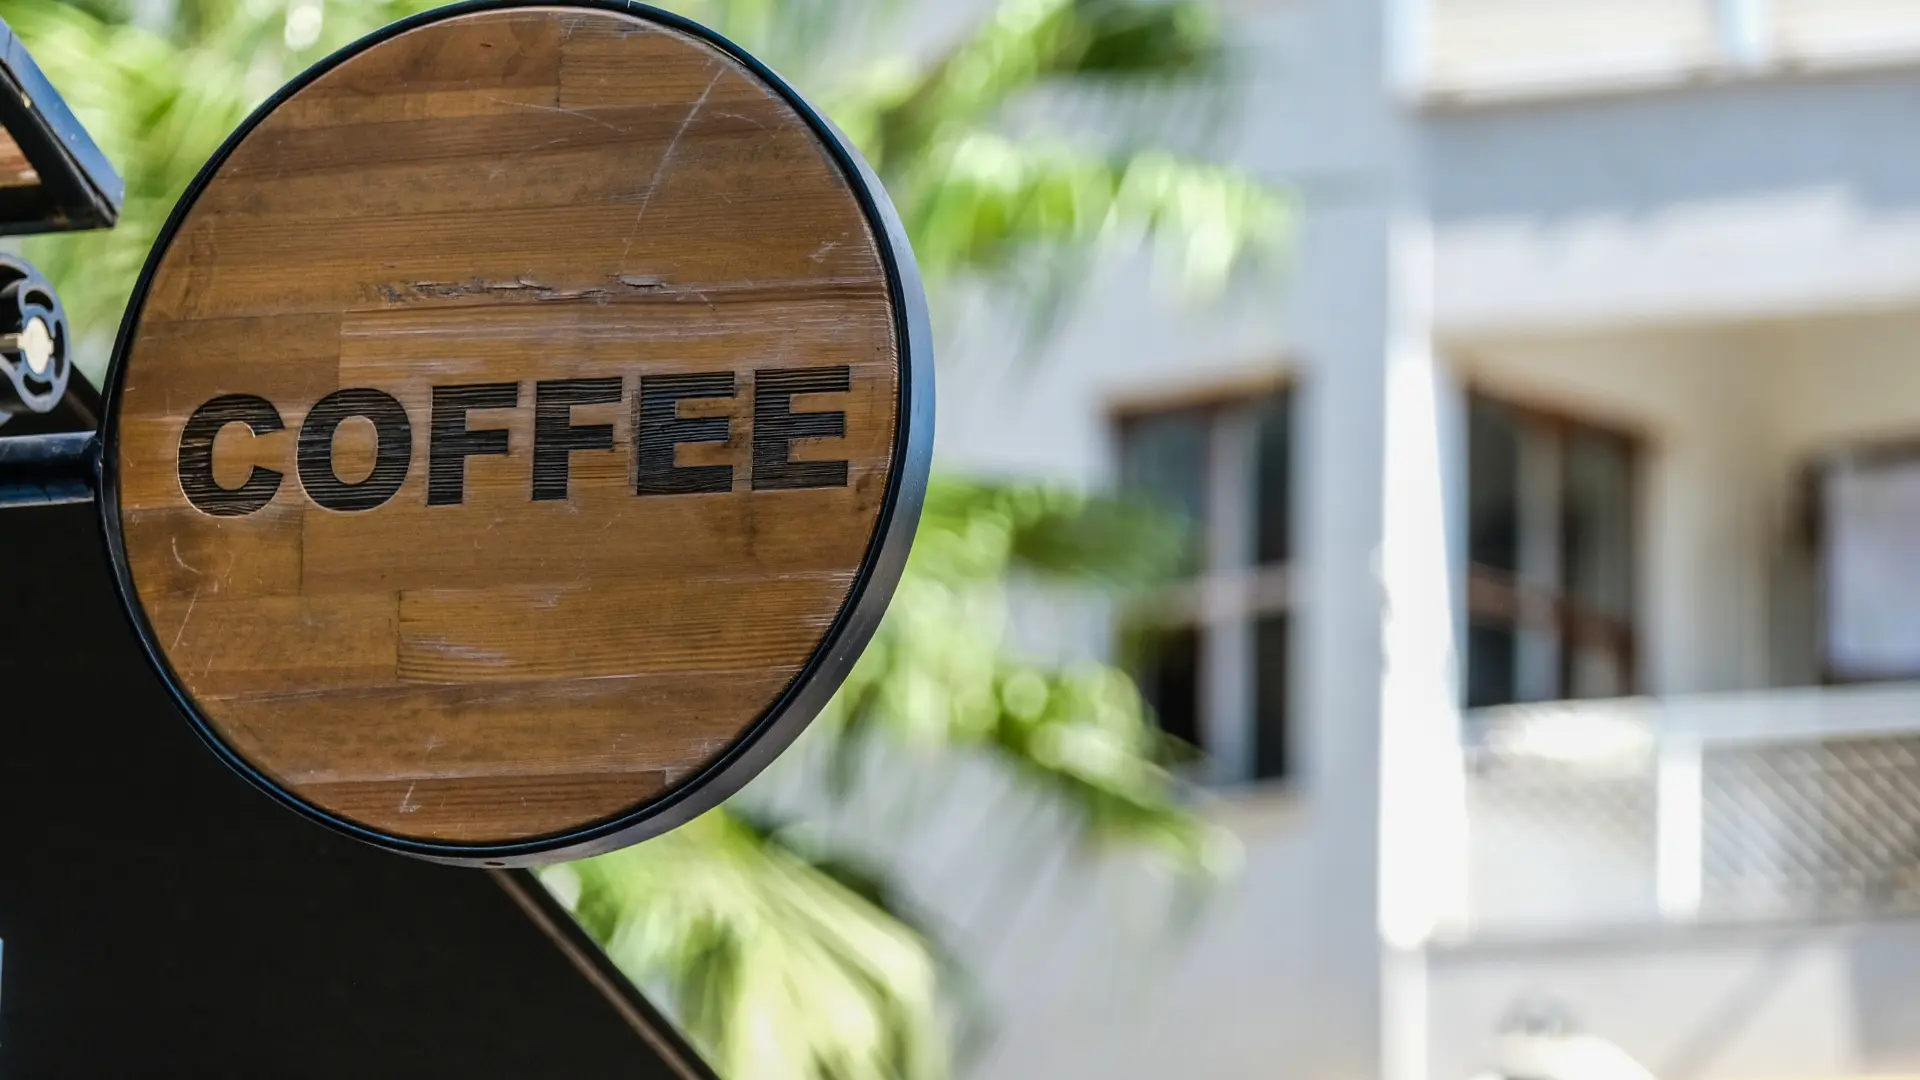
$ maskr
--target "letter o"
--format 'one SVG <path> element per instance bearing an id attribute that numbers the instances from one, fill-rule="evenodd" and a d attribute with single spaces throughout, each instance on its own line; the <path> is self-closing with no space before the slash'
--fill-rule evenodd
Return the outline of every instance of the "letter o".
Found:
<path id="1" fill-rule="evenodd" d="M 397 399 L 382 391 L 365 388 L 345 388 L 326 395 L 308 412 L 299 433 L 296 457 L 301 483 L 314 502 L 324 508 L 344 513 L 376 508 L 391 499 L 403 484 L 412 459 L 412 430 L 405 409 Z M 333 467 L 333 440 L 339 424 L 356 415 L 372 421 L 377 435 L 376 461 L 370 475 L 356 483 L 346 483 L 339 478 Z"/>

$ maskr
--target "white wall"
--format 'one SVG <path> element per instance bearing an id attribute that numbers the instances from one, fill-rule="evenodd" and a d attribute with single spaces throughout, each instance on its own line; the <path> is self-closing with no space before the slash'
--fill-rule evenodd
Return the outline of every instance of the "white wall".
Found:
<path id="1" fill-rule="evenodd" d="M 1796 460 L 1862 440 L 1920 438 L 1920 311 L 1887 310 L 1781 324 L 1772 334 L 1778 367 L 1769 384 L 1769 414 L 1778 454 Z"/>
<path id="2" fill-rule="evenodd" d="M 1221 813 L 1245 844 L 1245 868 L 1187 939 L 1170 946 L 1154 933 L 1156 888 L 1142 870 L 1119 867 L 1061 873 L 998 948 L 988 978 L 1000 1036 L 977 1074 L 998 1077 L 1290 1077 L 1362 1080 L 1380 1075 L 1384 1002 L 1379 939 L 1381 545 L 1387 352 L 1397 332 L 1395 243 L 1405 215 L 1408 134 L 1386 95 L 1383 16 L 1377 5 L 1337 0 L 1301 0 L 1250 13 L 1234 35 L 1251 78 L 1232 158 L 1297 190 L 1303 207 L 1287 272 L 1252 283 L 1221 309 L 1189 311 L 1164 302 L 1140 261 L 1103 274 L 1040 357 L 1014 357 L 1008 321 L 976 307 L 954 320 L 942 367 L 939 462 L 944 468 L 1043 476 L 1093 486 L 1111 480 L 1110 405 L 1284 369 L 1296 379 L 1302 470 L 1296 475 L 1298 575 L 1294 711 L 1305 773 L 1295 795 L 1237 795 Z"/>
<path id="3" fill-rule="evenodd" d="M 1496 1031 L 1506 1013 L 1520 1000 L 1548 997 L 1567 1009 L 1581 1030 L 1614 1042 L 1663 1080 L 1733 1080 L 1910 1074 L 1920 1063 L 1920 996 L 1913 991 L 1912 972 L 1920 967 L 1920 923 L 1893 922 L 1858 926 L 1683 931 L 1537 945 L 1512 944 L 1437 951 L 1430 954 L 1434 1035 L 1430 1074 L 1433 1080 L 1461 1080 L 1494 1063 Z"/>
<path id="4" fill-rule="evenodd" d="M 1815 314 L 1909 301 L 1920 294 L 1920 159 L 1903 150 L 1900 136 L 1920 103 L 1920 72 L 1911 69 L 1852 77 L 1772 78 L 1571 101 L 1433 111 L 1425 128 L 1430 195 L 1439 239 L 1438 322 L 1452 334 L 1608 328 L 1679 321 L 1720 321 Z"/>

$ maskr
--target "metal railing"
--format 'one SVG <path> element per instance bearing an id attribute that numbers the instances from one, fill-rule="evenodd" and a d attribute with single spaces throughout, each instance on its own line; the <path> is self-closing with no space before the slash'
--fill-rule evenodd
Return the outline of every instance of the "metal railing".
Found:
<path id="1" fill-rule="evenodd" d="M 1466 892 L 1464 908 L 1444 930 L 1458 936 L 1528 932 L 1582 931 L 1650 923 L 1857 918 L 1920 913 L 1920 683 L 1870 687 L 1800 689 L 1674 699 L 1571 702 L 1476 711 L 1465 720 Z"/>

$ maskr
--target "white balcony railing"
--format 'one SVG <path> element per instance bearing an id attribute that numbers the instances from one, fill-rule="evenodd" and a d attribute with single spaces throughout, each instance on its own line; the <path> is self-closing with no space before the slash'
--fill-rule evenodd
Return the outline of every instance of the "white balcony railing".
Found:
<path id="1" fill-rule="evenodd" d="M 1477 84 L 1539 84 L 1586 76 L 1694 68 L 1709 64 L 1720 50 L 1714 0 L 1605 0 L 1587 3 L 1545 0 L 1427 0 L 1430 14 L 1428 78 L 1435 87 L 1470 87 Z"/>
<path id="2" fill-rule="evenodd" d="M 1822 919 L 1920 913 L 1920 683 L 1801 689 L 1681 698 L 1567 702 L 1476 711 L 1468 715 L 1465 765 L 1467 892 L 1465 908 L 1441 933 L 1451 936 L 1578 932 L 1665 922 Z"/>
<path id="3" fill-rule="evenodd" d="M 1410 8 L 1424 19 L 1422 81 L 1428 94 L 1441 99 L 1497 99 L 1575 93 L 1615 86 L 1671 84 L 1698 78 L 1806 68 L 1844 67 L 1920 61 L 1920 0 L 1421 0 Z"/>
<path id="4" fill-rule="evenodd" d="M 1920 50 L 1920 3 L 1915 0 L 1772 0 L 1771 35 L 1775 51 L 1787 58 L 1816 60 L 1826 57 L 1869 59 L 1878 56 L 1911 55 Z"/>

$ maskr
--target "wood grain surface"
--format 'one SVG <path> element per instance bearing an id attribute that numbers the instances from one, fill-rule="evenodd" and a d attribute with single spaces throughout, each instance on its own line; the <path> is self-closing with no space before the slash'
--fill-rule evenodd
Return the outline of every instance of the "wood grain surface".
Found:
<path id="1" fill-rule="evenodd" d="M 417 27 L 366 48 L 285 99 L 240 141 L 200 192 L 160 257 L 121 353 L 113 463 L 127 570 L 159 651 L 218 739 L 285 790 L 327 813 L 387 835 L 454 844 L 498 844 L 559 835 L 631 812 L 672 790 L 740 738 L 802 671 L 841 612 L 875 539 L 900 421 L 901 342 L 879 244 L 844 171 L 792 104 L 739 62 L 684 31 L 604 9 L 529 7 L 468 13 Z"/>

